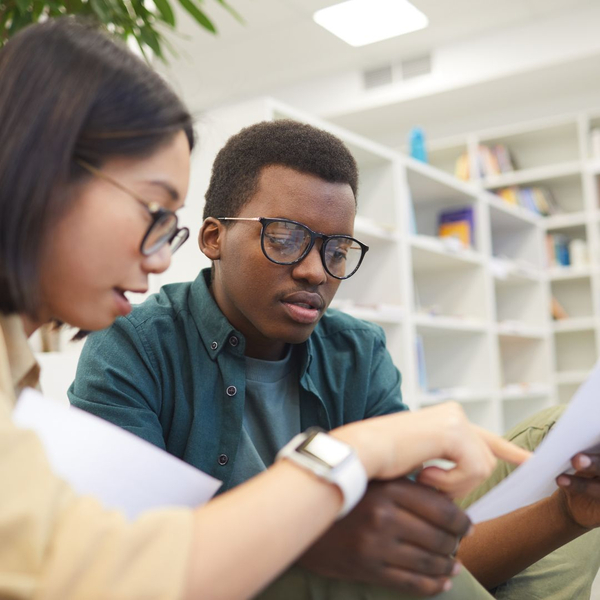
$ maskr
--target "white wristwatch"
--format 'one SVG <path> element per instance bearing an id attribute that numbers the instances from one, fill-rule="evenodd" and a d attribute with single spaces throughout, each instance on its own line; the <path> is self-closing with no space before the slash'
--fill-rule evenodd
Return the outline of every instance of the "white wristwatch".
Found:
<path id="1" fill-rule="evenodd" d="M 318 476 L 338 486 L 342 492 L 344 500 L 338 519 L 342 518 L 357 504 L 364 494 L 367 486 L 367 478 L 365 469 L 351 446 L 339 440 L 317 427 L 313 427 L 297 435 L 277 453 L 276 460 L 286 458 L 294 462 Z"/>

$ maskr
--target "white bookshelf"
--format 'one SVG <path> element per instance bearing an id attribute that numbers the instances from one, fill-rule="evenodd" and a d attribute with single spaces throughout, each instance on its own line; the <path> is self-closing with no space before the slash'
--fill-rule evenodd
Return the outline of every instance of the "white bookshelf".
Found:
<path id="1" fill-rule="evenodd" d="M 431 163 L 447 173 L 454 173 L 457 158 L 464 152 L 469 156 L 471 184 L 491 192 L 507 186 L 540 186 L 550 191 L 557 207 L 556 214 L 541 217 L 526 209 L 511 206 L 499 197 L 493 203 L 527 212 L 534 217 L 545 234 L 562 236 L 569 241 L 578 240 L 584 243 L 587 250 L 587 262 L 565 267 L 548 264 L 545 273 L 548 294 L 558 300 L 569 316 L 551 323 L 552 370 L 559 402 L 568 402 L 599 356 L 600 341 L 600 112 L 581 112 L 574 114 L 500 127 L 492 130 L 471 132 L 445 140 L 436 140 L 429 153 Z M 478 147 L 483 144 L 491 147 L 502 143 L 510 151 L 515 167 L 515 171 L 483 176 L 476 168 Z M 499 304 L 499 312 L 506 313 L 516 300 L 508 293 L 509 280 L 517 279 L 511 272 L 504 276 L 503 291 L 498 292 L 503 298 Z M 524 307 L 533 305 L 534 285 L 522 283 L 515 287 Z"/>

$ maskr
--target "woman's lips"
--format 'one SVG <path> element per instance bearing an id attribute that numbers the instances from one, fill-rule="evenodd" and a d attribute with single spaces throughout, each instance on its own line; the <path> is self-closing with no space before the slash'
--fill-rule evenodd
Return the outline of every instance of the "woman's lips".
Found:
<path id="1" fill-rule="evenodd" d="M 123 291 L 117 288 L 113 289 L 116 304 L 118 311 L 120 315 L 125 316 L 131 312 L 132 308 L 130 303 L 125 296 Z"/>

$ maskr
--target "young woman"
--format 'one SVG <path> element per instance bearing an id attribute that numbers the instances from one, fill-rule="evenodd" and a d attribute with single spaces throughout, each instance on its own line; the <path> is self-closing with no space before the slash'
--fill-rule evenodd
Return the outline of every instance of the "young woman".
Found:
<path id="1" fill-rule="evenodd" d="M 26 339 L 42 324 L 55 319 L 85 330 L 102 329 L 130 310 L 125 291 L 146 291 L 149 274 L 165 271 L 172 254 L 187 236 L 187 229 L 179 227 L 175 213 L 187 194 L 190 154 L 194 141 L 190 115 L 160 77 L 118 45 L 87 26 L 65 19 L 30 27 L 11 40 L 0 53 L 0 481 L 0 597 L 5 598 L 234 598 L 251 596 L 290 564 L 346 509 L 359 499 L 367 478 L 389 479 L 410 472 L 427 459 L 441 457 L 455 461 L 457 467 L 447 472 L 431 468 L 422 472 L 421 479 L 452 495 L 463 494 L 491 472 L 496 456 L 515 462 L 525 460 L 527 453 L 469 424 L 459 406 L 451 404 L 410 414 L 378 418 L 325 433 L 309 433 L 267 472 L 197 510 L 169 509 L 154 511 L 130 524 L 117 512 L 104 510 L 94 499 L 77 497 L 50 469 L 36 435 L 13 426 L 10 413 L 22 388 L 37 385 L 38 370 Z M 317 468 L 318 459 L 332 463 Z"/>

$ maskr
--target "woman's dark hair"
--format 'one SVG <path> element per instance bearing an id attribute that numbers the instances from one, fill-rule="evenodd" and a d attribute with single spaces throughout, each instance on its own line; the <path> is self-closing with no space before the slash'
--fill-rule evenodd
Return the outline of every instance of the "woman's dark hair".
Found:
<path id="1" fill-rule="evenodd" d="M 160 76 L 124 47 L 90 24 L 67 17 L 28 27 L 11 39 L 0 52 L 0 313 L 23 313 L 35 318 L 39 309 L 40 258 L 44 242 L 52 233 L 52 226 L 66 211 L 72 198 L 67 186 L 88 176 L 76 163 L 76 157 L 100 167 L 108 159 L 119 156 L 141 157 L 151 154 L 183 129 L 192 149 L 194 141 L 191 116 L 181 101 Z"/>
<path id="2" fill-rule="evenodd" d="M 349 184 L 356 200 L 358 191 L 358 175 L 357 164 L 349 150 L 340 139 L 328 132 L 294 120 L 285 119 L 259 123 L 245 128 L 230 138 L 218 154 L 213 164 L 210 184 L 205 196 L 206 200 L 203 217 L 236 216 L 242 208 L 256 193 L 262 170 L 267 166 L 280 165 L 319 177 L 327 182 Z"/>

